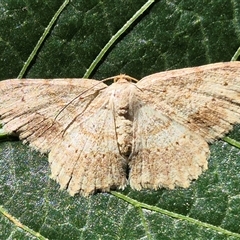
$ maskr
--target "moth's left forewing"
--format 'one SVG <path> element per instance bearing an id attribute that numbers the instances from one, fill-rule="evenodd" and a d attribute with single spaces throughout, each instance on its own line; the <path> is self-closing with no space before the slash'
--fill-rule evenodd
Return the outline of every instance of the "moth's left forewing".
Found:
<path id="1" fill-rule="evenodd" d="M 211 64 L 203 66 L 162 72 L 147 76 L 137 83 L 137 86 L 145 92 L 150 102 L 157 106 L 159 110 L 166 114 L 171 118 L 186 126 L 193 131 L 197 132 L 208 141 L 211 141 L 216 138 L 221 137 L 227 132 L 232 129 L 232 124 L 240 122 L 240 62 L 230 62 L 226 63 L 221 63 Z"/>

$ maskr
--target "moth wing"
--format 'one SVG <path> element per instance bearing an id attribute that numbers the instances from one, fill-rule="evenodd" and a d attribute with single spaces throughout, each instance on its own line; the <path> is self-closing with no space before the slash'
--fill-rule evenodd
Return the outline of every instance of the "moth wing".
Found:
<path id="1" fill-rule="evenodd" d="M 133 131 L 135 139 L 130 160 L 130 183 L 132 187 L 139 190 L 143 188 L 154 188 L 156 189 L 160 187 L 173 188 L 177 186 L 187 187 L 192 179 L 196 179 L 207 166 L 207 159 L 209 152 L 207 142 L 211 142 L 216 138 L 221 137 L 227 132 L 232 129 L 233 124 L 240 122 L 240 62 L 231 62 L 229 63 L 219 63 L 193 68 L 189 68 L 158 73 L 146 77 L 137 83 L 139 91 L 138 101 L 134 104 L 134 118 Z"/>
<path id="2" fill-rule="evenodd" d="M 126 177 L 126 173 L 127 161 L 120 155 L 115 126 L 115 119 L 113 111 L 114 105 L 109 96 L 108 91 L 106 91 L 94 99 L 83 114 L 75 119 L 65 132 L 62 140 L 50 150 L 49 159 L 53 179 L 60 183 L 61 188 L 66 189 L 72 195 L 79 193 L 85 196 L 87 196 L 97 191 L 109 191 L 114 188 L 124 188 L 127 182 Z"/>
<path id="3" fill-rule="evenodd" d="M 130 184 L 133 189 L 141 190 L 145 188 L 156 189 L 163 187 L 173 189 L 175 186 L 188 187 L 191 180 L 196 179 L 207 167 L 207 158 L 209 154 L 209 147 L 205 140 L 199 135 L 193 132 L 183 125 L 171 119 L 157 110 L 155 106 L 147 104 L 136 109 L 134 119 L 133 129 L 134 133 L 134 139 L 132 153 L 130 157 L 130 175 L 129 173 Z"/>
<path id="4" fill-rule="evenodd" d="M 0 81 L 0 122 L 3 126 L 4 130 L 10 134 L 15 133 L 19 135 L 20 139 L 30 143 L 34 148 L 42 152 L 48 152 L 61 138 L 68 125 L 78 116 L 84 113 L 85 110 L 101 89 L 108 87 L 101 82 L 95 80 L 83 79 L 55 79 L 51 80 L 39 79 L 25 79 L 21 80 L 17 79 L 12 79 L 10 80 Z"/>
<path id="5" fill-rule="evenodd" d="M 215 139 L 221 137 L 231 129 L 234 123 L 240 123 L 240 62 L 231 62 L 227 63 L 221 63 L 211 64 L 203 66 L 169 71 L 157 73 L 146 77 L 137 83 L 137 87 L 144 92 L 143 101 L 153 104 L 157 110 L 171 119 L 179 123 L 203 137 L 206 141 L 210 142 Z"/>

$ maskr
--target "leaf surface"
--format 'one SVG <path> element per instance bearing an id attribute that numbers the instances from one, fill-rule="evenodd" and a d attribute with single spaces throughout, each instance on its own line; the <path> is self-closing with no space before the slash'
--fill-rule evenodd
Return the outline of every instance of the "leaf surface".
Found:
<path id="1" fill-rule="evenodd" d="M 47 157 L 32 150 L 18 141 L 6 141 L 0 143 L 0 203 L 2 207 L 0 218 L 0 239 L 7 239 L 166 239 L 240 239 L 240 194 L 240 180 L 239 176 L 240 166 L 239 149 L 220 140 L 212 144 L 208 170 L 187 189 L 148 191 L 137 192 L 128 188 L 120 193 L 131 199 L 124 201 L 121 197 L 111 194 L 97 194 L 88 198 L 77 196 L 71 197 L 64 191 L 59 191 L 57 183 L 49 179 L 50 172 Z M 101 79 L 123 73 L 125 73 L 139 79 L 149 74 L 165 70 L 194 66 L 223 61 L 229 61 L 239 46 L 240 38 L 240 2 L 227 0 L 215 1 L 173 0 L 175 1 L 156 1 L 118 40 L 104 56 L 92 73 L 90 78 Z M 146 1 L 141 0 L 127 1 L 85 1 L 75 0 L 70 2 L 61 14 L 23 77 L 35 78 L 82 77 L 101 50 L 111 38 Z M 0 6 L 0 79 L 16 78 L 49 22 L 63 1 L 2 0 Z M 236 126 L 230 136 L 240 141 L 239 127 Z M 23 228 L 13 221 L 6 213 L 21 223 Z M 160 210 L 168 210 L 170 214 Z"/>

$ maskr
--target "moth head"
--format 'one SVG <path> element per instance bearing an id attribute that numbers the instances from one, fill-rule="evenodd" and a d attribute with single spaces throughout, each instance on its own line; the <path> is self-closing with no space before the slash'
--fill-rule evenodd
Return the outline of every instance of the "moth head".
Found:
<path id="1" fill-rule="evenodd" d="M 113 80 L 114 83 L 119 82 L 127 82 L 125 81 L 130 82 L 134 82 L 132 81 L 137 82 L 138 82 L 138 80 L 132 77 L 125 74 L 120 74 L 118 75 L 104 79 L 103 81 Z"/>
<path id="2" fill-rule="evenodd" d="M 138 80 L 130 76 L 123 74 L 121 74 L 114 77 L 114 82 L 119 82 L 123 81 L 134 82 L 132 81 L 137 82 L 138 82 Z"/>

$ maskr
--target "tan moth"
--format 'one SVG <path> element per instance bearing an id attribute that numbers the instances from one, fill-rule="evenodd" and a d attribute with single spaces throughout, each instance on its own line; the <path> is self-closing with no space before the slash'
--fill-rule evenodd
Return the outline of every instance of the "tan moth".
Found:
<path id="1" fill-rule="evenodd" d="M 116 76 L 114 83 L 109 86 L 96 80 L 86 79 L 13 79 L 0 81 L 0 122 L 6 132 L 18 134 L 20 139 L 42 153 L 49 153 L 49 160 L 52 176 L 60 185 L 62 189 L 67 189 L 71 195 L 79 193 L 86 196 L 97 191 L 105 192 L 115 188 L 122 189 L 129 183 L 133 189 L 157 189 L 162 187 L 172 189 L 177 186 L 185 188 L 207 168 L 207 161 L 209 154 L 209 148 L 208 143 L 230 131 L 235 123 L 240 123 L 240 62 L 228 62 L 156 73 L 145 77 L 137 83 L 131 82 L 131 77 L 124 75 Z"/>

